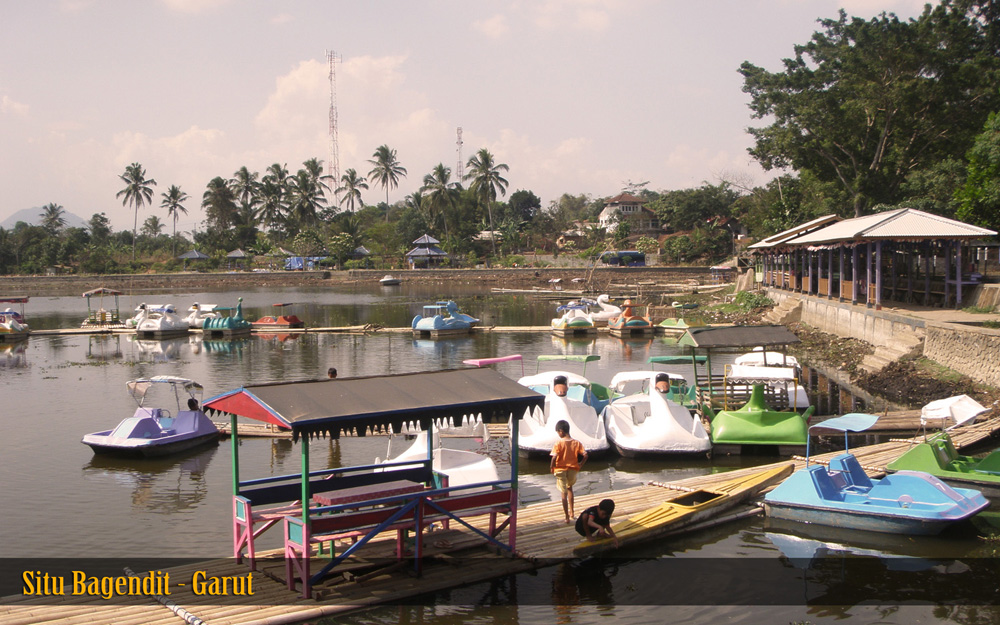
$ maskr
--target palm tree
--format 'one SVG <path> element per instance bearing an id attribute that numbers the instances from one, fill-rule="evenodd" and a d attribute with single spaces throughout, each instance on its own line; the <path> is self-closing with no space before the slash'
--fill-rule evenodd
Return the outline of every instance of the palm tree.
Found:
<path id="1" fill-rule="evenodd" d="M 496 200 L 498 189 L 501 195 L 505 195 L 508 181 L 499 174 L 510 170 L 507 164 L 495 164 L 494 157 L 486 148 L 482 148 L 467 161 L 468 173 L 464 176 L 465 180 L 473 180 L 470 189 L 487 206 L 490 226 L 490 236 L 493 253 L 496 254 L 492 209 L 492 205 Z"/>
<path id="2" fill-rule="evenodd" d="M 346 203 L 349 211 L 354 212 L 356 204 L 364 206 L 361 195 L 361 189 L 369 190 L 365 177 L 358 175 L 355 169 L 349 168 L 341 178 L 341 186 L 336 189 L 335 193 L 339 194 L 344 193 L 340 200 L 341 205 Z"/>
<path id="3" fill-rule="evenodd" d="M 396 155 L 396 151 L 384 144 L 377 148 L 373 155 L 373 159 L 367 161 L 374 166 L 368 174 L 369 179 L 377 182 L 384 187 L 386 194 L 386 221 L 388 221 L 388 210 L 389 204 L 388 195 L 390 187 L 394 188 L 398 186 L 398 181 L 401 176 L 405 177 L 407 170 L 399 164 Z"/>
<path id="4" fill-rule="evenodd" d="M 144 225 L 142 230 L 142 234 L 151 238 L 157 237 L 162 233 L 163 225 L 158 216 L 154 215 L 150 215 L 144 222 Z"/>
<path id="5" fill-rule="evenodd" d="M 183 213 L 187 215 L 188 211 L 182 204 L 189 199 L 188 195 L 184 192 L 176 185 L 171 185 L 166 193 L 161 194 L 162 198 L 161 207 L 167 209 L 168 218 L 172 217 L 173 221 L 173 256 L 176 256 L 176 226 L 179 213 Z"/>
<path id="6" fill-rule="evenodd" d="M 244 166 L 233 174 L 233 178 L 229 179 L 229 185 L 240 204 L 241 218 L 245 225 L 254 225 L 252 222 L 256 207 L 259 202 L 259 194 L 260 184 L 258 180 L 259 175 L 256 171 L 252 173 Z"/>
<path id="7" fill-rule="evenodd" d="M 334 177 L 328 174 L 324 175 L 322 161 L 314 157 L 303 162 L 303 167 L 308 173 L 311 179 L 320 187 L 325 191 L 330 191 L 329 181 Z"/>
<path id="8" fill-rule="evenodd" d="M 57 235 L 60 230 L 66 225 L 66 219 L 62 216 L 65 212 L 63 207 L 54 203 L 50 203 L 42 207 L 42 213 L 39 214 L 42 218 L 41 226 L 52 235 Z"/>
<path id="9" fill-rule="evenodd" d="M 289 205 L 289 211 L 290 215 L 298 225 L 300 229 L 317 224 L 317 213 L 326 202 L 319 179 L 314 177 L 305 169 L 300 169 L 295 176 L 291 176 L 288 180 L 288 185 L 291 199 Z"/>
<path id="10" fill-rule="evenodd" d="M 444 223 L 445 236 L 448 236 L 447 210 L 454 207 L 460 194 L 457 184 L 450 182 L 451 169 L 439 163 L 432 172 L 424 177 L 421 191 L 426 194 L 425 203 L 433 223 L 435 215 L 441 215 Z"/>
<path id="11" fill-rule="evenodd" d="M 147 203 L 151 203 L 153 192 L 151 187 L 157 184 L 155 180 L 146 178 L 146 172 L 140 163 L 135 162 L 126 167 L 124 174 L 119 178 L 126 183 L 126 187 L 116 194 L 116 198 L 123 197 L 123 206 L 132 205 L 135 211 L 132 244 L 132 261 L 135 262 L 135 253 L 138 209 Z"/>
<path id="12" fill-rule="evenodd" d="M 202 206 L 205 210 L 207 226 L 219 233 L 227 231 L 235 225 L 238 219 L 238 212 L 235 195 L 225 179 L 219 176 L 208 183 L 202 199 Z"/>

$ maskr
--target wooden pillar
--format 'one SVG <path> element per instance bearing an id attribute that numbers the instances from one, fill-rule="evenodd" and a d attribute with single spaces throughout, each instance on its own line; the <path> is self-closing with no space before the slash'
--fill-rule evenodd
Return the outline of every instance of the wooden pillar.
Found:
<path id="1" fill-rule="evenodd" d="M 858 268 L 858 247 L 856 244 L 852 249 L 852 263 L 851 267 L 852 285 L 852 291 L 851 296 L 852 304 L 857 304 L 857 290 Z"/>
<path id="2" fill-rule="evenodd" d="M 881 301 L 882 279 L 883 272 L 882 259 L 883 241 L 879 240 L 876 244 L 875 282 L 876 280 L 875 292 L 875 305 L 877 309 L 881 309 Z"/>
<path id="3" fill-rule="evenodd" d="M 828 248 L 827 253 L 827 299 L 832 298 L 833 290 L 833 250 Z"/>
<path id="4" fill-rule="evenodd" d="M 925 253 L 924 300 L 924 306 L 930 306 L 931 300 L 931 281 L 932 273 L 931 254 L 932 244 L 929 240 L 924 242 Z"/>
<path id="5" fill-rule="evenodd" d="M 811 294 L 815 291 L 814 286 L 816 282 L 816 279 L 813 274 L 813 252 L 809 249 L 804 252 L 807 265 L 805 272 L 809 280 L 809 285 L 807 291 L 806 289 L 807 294 Z"/>
<path id="6" fill-rule="evenodd" d="M 302 512 L 302 521 L 308 532 L 309 524 L 309 503 L 311 498 L 310 487 L 309 448 L 310 436 L 306 433 L 300 434 L 301 456 L 301 463 L 302 477 L 301 490 Z"/>
<path id="7" fill-rule="evenodd" d="M 955 241 L 955 310 L 962 308 L 962 241 Z"/>
<path id="8" fill-rule="evenodd" d="M 866 305 L 870 306 L 872 303 L 871 283 L 872 285 L 872 262 L 871 258 L 872 254 L 872 245 L 870 241 L 866 245 L 865 265 L 866 263 Z"/>
<path id="9" fill-rule="evenodd" d="M 906 303 L 912 303 L 913 299 L 913 275 L 915 270 L 913 261 L 914 257 L 913 251 L 915 246 L 911 243 L 906 243 L 906 250 L 907 274 L 907 286 Z"/>
<path id="10" fill-rule="evenodd" d="M 233 488 L 233 493 L 234 497 L 239 495 L 239 485 L 240 481 L 239 476 L 240 472 L 239 467 L 239 440 L 237 426 L 237 416 L 234 414 L 231 415 L 231 456 Z"/>
<path id="11" fill-rule="evenodd" d="M 520 417 L 516 414 L 512 413 L 510 418 L 511 422 L 511 479 L 510 521 L 508 539 L 508 544 L 513 554 L 516 548 L 516 534 L 518 499 L 519 467 L 519 423 Z"/>
<path id="12" fill-rule="evenodd" d="M 951 245 L 951 241 L 944 241 L 944 270 L 943 274 L 944 278 L 944 299 L 942 303 L 942 308 L 947 308 L 950 297 L 950 290 L 948 265 L 952 254 Z"/>
<path id="13" fill-rule="evenodd" d="M 897 267 L 897 256 L 895 246 L 894 244 L 889 246 L 890 261 L 891 267 L 891 282 L 890 299 L 895 301 L 896 297 Z"/>
<path id="14" fill-rule="evenodd" d="M 843 282 L 845 278 L 845 257 L 843 244 L 839 248 L 839 275 L 840 277 L 838 283 L 838 301 L 843 301 Z"/>

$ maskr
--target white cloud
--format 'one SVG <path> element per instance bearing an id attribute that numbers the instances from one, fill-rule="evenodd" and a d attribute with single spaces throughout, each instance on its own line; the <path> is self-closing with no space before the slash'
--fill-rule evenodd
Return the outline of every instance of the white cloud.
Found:
<path id="1" fill-rule="evenodd" d="M 497 40 L 505 36 L 509 31 L 509 27 L 505 16 L 498 14 L 486 19 L 473 22 L 473 28 L 482 34 L 491 39 Z"/>
<path id="2" fill-rule="evenodd" d="M 282 25 L 294 21 L 294 17 L 290 14 L 286 13 L 282 13 L 274 16 L 270 20 L 270 22 L 275 25 Z"/>
<path id="3" fill-rule="evenodd" d="M 89 8 L 95 4 L 97 0 L 60 0 L 59 7 L 60 11 L 70 13 L 76 13 L 81 12 Z"/>
<path id="4" fill-rule="evenodd" d="M 0 100 L 0 113 L 6 115 L 8 114 L 22 117 L 27 116 L 29 109 L 28 105 L 15 101 L 5 94 Z"/>
<path id="5" fill-rule="evenodd" d="M 171 10 L 183 13 L 192 14 L 199 14 L 216 9 L 231 3 L 233 0 L 161 0 L 166 7 Z"/>
<path id="6" fill-rule="evenodd" d="M 636 3 L 630 3 L 619 0 L 546 0 L 541 2 L 531 1 L 514 8 L 518 11 L 525 11 L 532 16 L 531 18 L 536 27 L 548 31 L 560 30 L 569 27 L 574 30 L 593 32 L 604 32 L 610 25 L 612 15 L 619 13 L 628 8 L 634 8 Z"/>

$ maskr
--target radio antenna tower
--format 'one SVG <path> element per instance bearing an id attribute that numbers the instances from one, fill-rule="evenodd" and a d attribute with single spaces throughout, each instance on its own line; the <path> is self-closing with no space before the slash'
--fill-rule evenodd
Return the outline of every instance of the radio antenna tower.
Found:
<path id="1" fill-rule="evenodd" d="M 458 157 L 456 170 L 457 182 L 461 182 L 464 177 L 464 165 L 462 151 L 463 140 L 462 139 L 462 127 L 457 127 L 457 139 L 456 143 L 457 147 L 457 153 Z"/>
<path id="2" fill-rule="evenodd" d="M 340 187 L 341 177 L 339 159 L 338 132 L 338 117 L 336 101 L 336 79 L 335 64 L 343 59 L 335 51 L 327 50 L 326 54 L 329 65 L 330 97 L 329 120 L 330 150 L 330 167 L 329 172 L 332 177 L 335 197 L 339 206 L 339 192 L 335 191 Z"/>

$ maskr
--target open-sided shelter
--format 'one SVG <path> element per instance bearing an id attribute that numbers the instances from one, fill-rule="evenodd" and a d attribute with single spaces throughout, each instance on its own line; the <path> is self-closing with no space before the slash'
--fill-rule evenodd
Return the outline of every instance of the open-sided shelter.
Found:
<path id="1" fill-rule="evenodd" d="M 411 529 L 417 536 L 431 523 L 457 521 L 488 541 L 512 552 L 516 539 L 517 485 L 518 467 L 516 443 L 511 455 L 511 477 L 506 480 L 448 488 L 432 470 L 433 437 L 429 435 L 427 460 L 311 470 L 308 439 L 318 436 L 340 437 L 342 433 L 364 434 L 389 428 L 401 433 L 404 424 L 415 423 L 428 430 L 437 422 L 479 416 L 485 422 L 512 422 L 512 442 L 517 440 L 517 423 L 526 410 L 544 406 L 544 397 L 490 369 L 483 368 L 245 386 L 205 401 L 205 410 L 231 414 L 234 512 L 234 556 L 240 561 L 245 548 L 252 568 L 254 563 L 253 539 L 275 523 L 284 523 L 286 571 L 290 589 L 301 578 L 304 594 L 334 567 L 381 532 L 397 530 L 397 554 L 401 557 L 404 534 Z M 300 440 L 302 467 L 301 474 L 242 481 L 239 472 L 238 417 L 254 419 L 290 430 L 294 440 Z M 345 537 L 358 540 L 312 576 L 308 568 L 312 546 Z M 484 533 L 462 519 L 463 515 L 491 514 L 490 530 Z M 421 554 L 421 540 L 415 540 L 414 557 L 418 571 Z M 496 538 L 504 528 L 510 528 L 506 544 Z M 496 524 L 497 512 L 510 515 L 501 525 Z"/>

